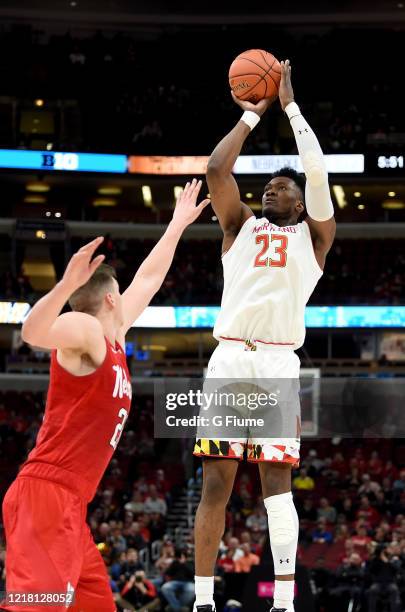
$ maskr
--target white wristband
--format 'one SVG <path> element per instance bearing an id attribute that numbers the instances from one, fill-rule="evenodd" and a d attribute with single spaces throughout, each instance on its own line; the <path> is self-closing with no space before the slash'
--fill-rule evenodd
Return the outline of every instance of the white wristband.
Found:
<path id="1" fill-rule="evenodd" d="M 260 116 L 256 113 L 252 111 L 245 111 L 242 116 L 241 119 L 250 129 L 252 131 L 260 121 Z"/>
<path id="2" fill-rule="evenodd" d="M 301 112 L 298 105 L 294 102 L 291 102 L 286 106 L 285 111 L 290 121 L 291 121 L 292 118 L 296 116 L 301 115 Z"/>

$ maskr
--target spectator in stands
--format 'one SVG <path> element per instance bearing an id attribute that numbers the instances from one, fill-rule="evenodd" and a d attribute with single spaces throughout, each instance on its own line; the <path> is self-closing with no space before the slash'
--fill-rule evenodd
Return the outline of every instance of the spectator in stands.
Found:
<path id="1" fill-rule="evenodd" d="M 352 535 L 350 539 L 354 546 L 356 551 L 364 558 L 368 546 L 371 541 L 371 537 L 368 535 L 366 527 L 359 525 L 355 530 L 354 534 Z"/>
<path id="2" fill-rule="evenodd" d="M 377 524 L 381 517 L 375 507 L 371 506 L 370 501 L 367 495 L 363 495 L 361 498 L 359 508 L 356 514 L 356 519 L 364 518 L 367 523 L 373 527 Z M 376 499 L 377 492 L 374 496 Z"/>
<path id="3" fill-rule="evenodd" d="M 233 559 L 233 551 L 232 549 L 228 549 L 225 554 L 217 560 L 217 566 L 221 568 L 222 568 L 225 573 L 230 573 L 235 572 L 235 562 Z"/>
<path id="4" fill-rule="evenodd" d="M 398 479 L 395 480 L 393 484 L 393 488 L 394 494 L 398 494 L 403 492 L 405 489 L 405 470 L 401 470 L 400 474 Z"/>
<path id="5" fill-rule="evenodd" d="M 102 501 L 99 506 L 101 510 L 104 520 L 108 520 L 114 517 L 114 514 L 117 509 L 117 507 L 113 501 L 113 497 L 114 493 L 112 489 L 105 489 L 102 494 Z"/>
<path id="6" fill-rule="evenodd" d="M 317 453 L 316 449 L 310 449 L 308 456 L 303 463 L 308 470 L 308 475 L 312 477 L 317 475 L 322 469 L 324 465 L 324 461 L 318 457 L 318 453 Z"/>
<path id="7" fill-rule="evenodd" d="M 329 544 L 332 542 L 333 538 L 332 532 L 328 529 L 326 523 L 326 519 L 320 518 L 317 522 L 317 527 L 312 533 L 312 541 L 315 543 L 324 543 Z"/>
<path id="8" fill-rule="evenodd" d="M 333 468 L 332 463 L 332 457 L 326 457 L 324 461 L 324 465 L 321 472 L 321 476 L 328 481 L 328 485 L 332 486 L 336 486 L 339 480 L 339 472 Z"/>
<path id="9" fill-rule="evenodd" d="M 174 546 L 171 541 L 165 541 L 162 545 L 160 552 L 160 556 L 155 563 L 155 567 L 161 574 L 165 574 L 167 569 L 173 561 L 175 556 L 175 551 Z"/>
<path id="10" fill-rule="evenodd" d="M 259 556 L 251 552 L 250 544 L 245 543 L 240 546 L 244 554 L 235 562 L 235 573 L 246 573 L 250 572 L 252 566 L 259 564 L 260 560 Z"/>
<path id="11" fill-rule="evenodd" d="M 265 538 L 262 532 L 257 529 L 253 529 L 252 532 L 247 531 L 243 531 L 240 536 L 241 544 L 247 543 L 250 545 L 252 552 L 260 557 L 262 552 L 263 544 Z"/>
<path id="12" fill-rule="evenodd" d="M 298 476 L 293 479 L 293 487 L 298 490 L 312 490 L 315 488 L 315 484 L 314 479 L 307 475 L 307 471 L 305 468 L 301 468 Z"/>
<path id="13" fill-rule="evenodd" d="M 350 488 L 354 488 L 357 490 L 359 486 L 360 488 L 361 482 L 359 468 L 355 466 L 351 467 L 350 473 L 346 478 L 344 482 L 344 486 Z"/>
<path id="14" fill-rule="evenodd" d="M 373 477 L 377 478 L 381 476 L 383 469 L 383 465 L 381 459 L 380 459 L 378 451 L 372 451 L 369 462 L 368 463 L 368 473 Z"/>
<path id="15" fill-rule="evenodd" d="M 370 500 L 375 500 L 375 493 L 381 489 L 381 485 L 377 482 L 372 480 L 368 474 L 363 474 L 362 479 L 362 485 L 359 487 L 358 492 L 359 495 L 367 495 Z"/>
<path id="16" fill-rule="evenodd" d="M 177 549 L 175 553 L 175 558 L 166 571 L 166 575 L 169 580 L 163 584 L 161 590 L 162 594 L 170 606 L 172 612 L 181 612 L 182 607 L 190 605 L 194 598 L 194 564 L 188 560 L 185 550 Z"/>
<path id="17" fill-rule="evenodd" d="M 96 544 L 102 543 L 106 543 L 108 541 L 110 534 L 111 528 L 108 522 L 103 522 L 99 524 L 96 536 L 95 535 L 95 540 Z"/>
<path id="18" fill-rule="evenodd" d="M 331 506 L 327 498 L 323 497 L 320 500 L 320 506 L 317 511 L 317 519 L 325 518 L 327 523 L 335 523 L 337 518 L 337 512 L 335 508 Z"/>
<path id="19" fill-rule="evenodd" d="M 349 497 L 345 497 L 341 502 L 337 504 L 337 509 L 339 514 L 344 516 L 347 522 L 353 522 L 356 517 L 356 513 L 354 508 L 352 499 Z"/>
<path id="20" fill-rule="evenodd" d="M 341 452 L 336 452 L 333 458 L 331 468 L 339 474 L 339 477 L 342 477 L 347 471 L 347 465 L 343 455 Z"/>
<path id="21" fill-rule="evenodd" d="M 120 593 L 121 597 L 117 602 L 130 609 L 140 612 L 144 612 L 152 610 L 157 610 L 160 606 L 160 600 L 156 597 L 157 593 L 156 588 L 152 582 L 146 578 L 144 570 L 139 570 L 132 574 L 126 582 Z"/>
<path id="22" fill-rule="evenodd" d="M 144 504 L 141 492 L 138 490 L 134 490 L 131 501 L 126 503 L 124 507 L 126 511 L 127 510 L 132 512 L 134 516 L 141 514 L 145 511 L 144 508 Z"/>
<path id="23" fill-rule="evenodd" d="M 327 609 L 326 606 L 329 605 L 329 586 L 332 578 L 332 574 L 325 566 L 325 561 L 324 557 L 318 557 L 315 562 L 315 567 L 311 570 L 310 574 L 316 589 L 316 602 L 320 609 Z"/>
<path id="24" fill-rule="evenodd" d="M 108 543 L 110 547 L 112 555 L 116 555 L 125 552 L 127 549 L 127 543 L 125 537 L 122 535 L 120 527 L 116 527 L 112 529 L 111 535 L 108 539 Z"/>
<path id="25" fill-rule="evenodd" d="M 110 567 L 110 574 L 114 581 L 118 582 L 123 574 L 123 568 L 124 564 L 127 560 L 127 555 L 126 551 L 124 551 L 120 553 L 120 554 L 112 563 Z"/>
<path id="26" fill-rule="evenodd" d="M 149 522 L 148 527 L 150 534 L 150 540 L 151 542 L 162 539 L 165 533 L 165 522 L 161 514 L 157 513 L 151 513 L 149 516 Z"/>
<path id="27" fill-rule="evenodd" d="M 232 550 L 232 557 L 235 562 L 244 555 L 242 548 L 241 550 L 239 539 L 236 537 L 230 537 L 229 539 L 228 546 L 228 550 Z"/>
<path id="28" fill-rule="evenodd" d="M 391 480 L 391 481 L 395 481 L 398 476 L 398 470 L 391 460 L 387 460 L 384 467 L 383 466 L 382 474 L 383 478 L 382 485 L 384 489 L 384 480 L 387 478 Z"/>
<path id="29" fill-rule="evenodd" d="M 300 519 L 301 521 L 314 522 L 317 520 L 317 511 L 315 507 L 314 508 L 314 503 L 312 497 L 306 497 L 304 501 L 299 513 Z"/>
<path id="30" fill-rule="evenodd" d="M 340 542 L 344 542 L 348 539 L 349 535 L 349 530 L 347 525 L 345 524 L 338 524 L 336 528 L 334 534 L 334 541 L 335 543 Z"/>
<path id="31" fill-rule="evenodd" d="M 144 509 L 147 514 L 157 513 L 163 516 L 165 516 L 167 512 L 167 506 L 165 500 L 159 497 L 157 490 L 156 485 L 149 485 L 149 496 L 145 500 Z"/>
<path id="32" fill-rule="evenodd" d="M 255 508 L 253 513 L 247 518 L 246 523 L 246 527 L 249 529 L 256 530 L 262 532 L 267 532 L 268 528 L 268 518 L 263 506 L 258 504 Z"/>
<path id="33" fill-rule="evenodd" d="M 138 551 L 133 548 L 128 548 L 127 552 L 126 559 L 121 565 L 121 576 L 120 574 L 121 579 L 125 579 L 126 581 L 130 579 L 132 575 L 134 575 L 136 571 L 140 570 L 144 570 L 143 564 L 139 560 Z"/>
<path id="34" fill-rule="evenodd" d="M 374 556 L 370 561 L 367 568 L 371 584 L 368 591 L 368 600 L 369 612 L 377 612 L 379 599 L 382 595 L 385 600 L 389 601 L 389 608 L 390 612 L 401 612 L 400 592 L 397 581 L 400 564 L 398 560 L 392 558 L 392 554 L 388 546 L 379 546 L 376 551 Z"/>
<path id="35" fill-rule="evenodd" d="M 146 541 L 141 533 L 141 528 L 140 523 L 137 521 L 131 524 L 129 528 L 123 528 L 123 534 L 125 537 L 129 548 L 133 548 L 137 550 L 140 550 L 146 547 Z"/>
<path id="36" fill-rule="evenodd" d="M 344 610 L 348 609 L 349 603 L 352 602 L 350 609 L 355 609 L 360 602 L 365 578 L 365 566 L 360 555 L 356 553 L 352 553 L 348 559 L 342 565 L 337 568 L 335 577 L 337 585 L 331 591 L 332 596 L 337 600 L 337 610 Z"/>

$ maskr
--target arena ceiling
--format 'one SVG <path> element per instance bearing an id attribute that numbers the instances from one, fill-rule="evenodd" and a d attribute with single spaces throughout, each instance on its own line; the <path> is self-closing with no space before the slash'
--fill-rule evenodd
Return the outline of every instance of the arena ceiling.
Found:
<path id="1" fill-rule="evenodd" d="M 323 2 L 308 0 L 304 3 L 300 0 L 286 0 L 282 2 L 267 2 L 252 0 L 243 6 L 233 3 L 214 0 L 135 0 L 3 0 L 0 9 L 0 17 L 18 19 L 32 18 L 78 22 L 83 21 L 97 23 L 123 24 L 140 23 L 170 23 L 174 24 L 195 23 L 279 23 L 290 24 L 331 23 L 337 22 L 344 23 L 399 23 L 405 20 L 405 0 L 378 0 L 372 3 L 368 0 L 330 0 Z"/>

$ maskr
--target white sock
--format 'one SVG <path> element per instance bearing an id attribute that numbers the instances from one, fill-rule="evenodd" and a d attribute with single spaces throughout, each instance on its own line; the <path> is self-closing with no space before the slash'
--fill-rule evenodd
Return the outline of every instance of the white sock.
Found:
<path id="1" fill-rule="evenodd" d="M 214 577 L 203 577 L 195 576 L 195 593 L 196 597 L 195 606 L 210 605 L 214 606 L 214 601 L 213 597 L 214 593 Z"/>
<path id="2" fill-rule="evenodd" d="M 294 597 L 294 588 L 295 584 L 294 580 L 290 580 L 286 581 L 275 580 L 274 601 L 274 607 L 279 608 L 287 608 L 293 603 Z"/>
<path id="3" fill-rule="evenodd" d="M 270 543 L 271 547 L 274 564 L 274 572 L 276 576 L 291 575 L 295 573 L 295 568 L 299 528 L 298 516 L 293 501 L 292 492 L 276 495 L 265 498 L 264 502 L 268 515 Z"/>

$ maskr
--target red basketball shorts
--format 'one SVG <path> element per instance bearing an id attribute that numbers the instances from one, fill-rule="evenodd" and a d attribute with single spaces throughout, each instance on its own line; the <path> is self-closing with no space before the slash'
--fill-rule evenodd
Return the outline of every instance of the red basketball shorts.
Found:
<path id="1" fill-rule="evenodd" d="M 38 478 L 19 476 L 7 491 L 3 503 L 3 516 L 6 538 L 6 590 L 8 594 L 16 592 L 20 605 L 14 605 L 9 601 L 0 603 L 0 609 L 19 612 L 42 612 L 74 610 L 76 612 L 114 612 L 116 608 L 113 598 L 105 565 L 101 556 L 92 538 L 86 519 L 87 502 L 70 489 L 51 481 Z M 48 593 L 55 594 L 52 605 L 40 605 Z M 29 604 L 28 593 L 36 593 L 40 603 Z M 73 604 L 67 606 L 63 594 L 73 594 Z"/>

